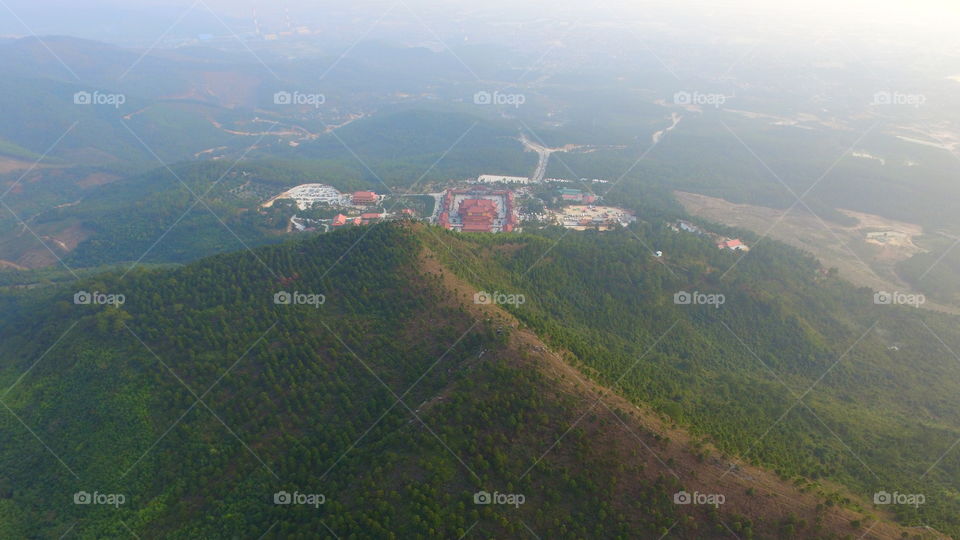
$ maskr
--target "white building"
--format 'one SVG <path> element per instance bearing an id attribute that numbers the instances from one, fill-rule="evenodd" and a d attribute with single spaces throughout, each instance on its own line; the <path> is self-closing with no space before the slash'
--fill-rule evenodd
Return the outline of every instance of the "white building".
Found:
<path id="1" fill-rule="evenodd" d="M 286 192 L 281 194 L 264 204 L 265 207 L 272 206 L 273 202 L 279 199 L 293 199 L 300 210 L 305 210 L 310 208 L 316 203 L 321 203 L 333 206 L 339 206 L 349 203 L 349 195 L 344 195 L 336 189 L 331 186 L 323 184 L 302 184 L 291 189 Z"/>
<path id="2" fill-rule="evenodd" d="M 526 177 L 507 176 L 499 175 L 480 175 L 477 180 L 478 183 L 502 183 L 509 184 L 513 183 L 520 184 L 528 184 L 532 182 L 530 178 Z"/>

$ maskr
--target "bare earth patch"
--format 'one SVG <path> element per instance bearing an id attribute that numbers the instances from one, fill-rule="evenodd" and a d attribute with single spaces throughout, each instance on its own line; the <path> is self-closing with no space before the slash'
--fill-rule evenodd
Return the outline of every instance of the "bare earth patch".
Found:
<path id="1" fill-rule="evenodd" d="M 0 259 L 0 269 L 28 270 L 28 269 L 15 263 L 8 261 Z"/>
<path id="2" fill-rule="evenodd" d="M 74 224 L 52 231 L 44 231 L 42 227 L 33 231 L 39 236 L 39 240 L 31 233 L 20 226 L 12 241 L 0 244 L 0 257 L 5 258 L 0 263 L 0 268 L 5 267 L 4 262 L 21 269 L 37 269 L 59 264 L 59 259 L 72 251 L 82 242 L 92 236 L 94 232 L 78 224 Z"/>
<path id="3" fill-rule="evenodd" d="M 875 215 L 841 209 L 837 210 L 859 221 L 855 226 L 846 226 L 822 220 L 800 208 L 795 208 L 784 216 L 786 210 L 747 204 L 733 203 L 720 198 L 685 192 L 674 191 L 676 198 L 690 214 L 724 225 L 743 228 L 809 252 L 819 259 L 823 266 L 839 268 L 841 277 L 854 284 L 880 291 L 917 293 L 897 275 L 894 265 L 924 251 L 914 243 L 914 239 L 923 234 L 923 228 L 918 225 L 894 220 Z M 960 314 L 958 307 L 938 304 L 927 299 L 924 308 Z"/>
<path id="4" fill-rule="evenodd" d="M 108 184 L 121 179 L 121 176 L 104 173 L 93 173 L 78 181 L 77 185 L 84 188 Z"/>
<path id="5" fill-rule="evenodd" d="M 14 159 L 12 158 L 0 157 L 0 174 L 10 173 L 11 172 L 29 169 L 34 164 L 31 162 Z"/>

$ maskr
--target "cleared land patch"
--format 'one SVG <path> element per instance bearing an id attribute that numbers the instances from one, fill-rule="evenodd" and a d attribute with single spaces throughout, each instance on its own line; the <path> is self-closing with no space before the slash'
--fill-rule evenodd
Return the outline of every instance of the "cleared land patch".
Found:
<path id="1" fill-rule="evenodd" d="M 825 267 L 837 267 L 845 279 L 857 285 L 880 291 L 915 292 L 910 285 L 898 276 L 894 265 L 924 251 L 914 240 L 925 233 L 920 225 L 893 220 L 875 215 L 841 209 L 839 211 L 858 220 L 856 225 L 846 226 L 822 220 L 798 206 L 784 216 L 786 210 L 746 204 L 733 203 L 723 199 L 675 190 L 677 199 L 691 215 L 729 226 L 743 228 L 807 251 L 817 257 Z M 935 303 L 928 299 L 924 307 L 954 313 L 960 312 L 960 308 Z"/>

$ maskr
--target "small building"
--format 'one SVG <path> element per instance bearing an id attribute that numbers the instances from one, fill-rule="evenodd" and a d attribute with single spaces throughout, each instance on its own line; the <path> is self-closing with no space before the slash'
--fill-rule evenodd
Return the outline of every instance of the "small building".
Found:
<path id="1" fill-rule="evenodd" d="M 338 214 L 334 219 L 332 225 L 335 227 L 343 226 L 346 225 L 347 220 L 346 216 L 342 214 Z"/>
<path id="2" fill-rule="evenodd" d="M 315 183 L 299 185 L 265 202 L 262 206 L 266 208 L 272 207 L 277 200 L 289 199 L 295 201 L 299 210 L 306 210 L 319 203 L 331 206 L 337 206 L 342 204 L 344 197 L 339 191 L 330 185 Z"/>
<path id="3" fill-rule="evenodd" d="M 569 188 L 559 188 L 559 192 L 562 200 L 578 202 L 589 204 L 596 202 L 598 198 L 594 194 L 585 193 L 581 190 Z"/>
<path id="4" fill-rule="evenodd" d="M 718 249 L 727 249 L 735 251 L 749 251 L 749 247 L 744 244 L 740 239 L 726 239 L 717 244 Z"/>
<path id="5" fill-rule="evenodd" d="M 365 213 L 360 216 L 361 221 L 364 225 L 380 220 L 383 216 L 383 214 L 377 213 Z"/>
<path id="6" fill-rule="evenodd" d="M 522 184 L 526 184 L 531 183 L 531 179 L 527 177 L 482 174 L 478 176 L 477 182 L 483 184 L 498 183 L 513 184 L 511 183 Z"/>
<path id="7" fill-rule="evenodd" d="M 702 230 L 697 226 L 689 222 L 684 220 L 680 220 L 677 224 L 680 230 L 696 234 L 702 234 Z"/>
<path id="8" fill-rule="evenodd" d="M 378 201 L 378 197 L 376 193 L 369 191 L 358 191 L 354 192 L 351 199 L 353 204 L 358 205 L 367 205 L 376 204 Z"/>

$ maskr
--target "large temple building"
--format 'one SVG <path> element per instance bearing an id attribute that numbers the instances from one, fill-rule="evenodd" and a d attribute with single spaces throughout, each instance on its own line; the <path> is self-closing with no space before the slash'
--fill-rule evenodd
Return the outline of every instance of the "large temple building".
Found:
<path id="1" fill-rule="evenodd" d="M 439 217 L 439 223 L 446 228 L 466 232 L 509 232 L 513 231 L 518 222 L 514 201 L 514 192 L 506 190 L 477 189 L 449 189 L 444 193 L 441 210 Z"/>

